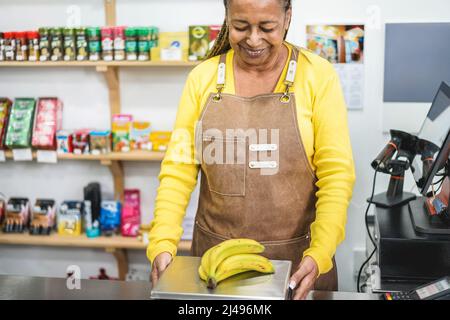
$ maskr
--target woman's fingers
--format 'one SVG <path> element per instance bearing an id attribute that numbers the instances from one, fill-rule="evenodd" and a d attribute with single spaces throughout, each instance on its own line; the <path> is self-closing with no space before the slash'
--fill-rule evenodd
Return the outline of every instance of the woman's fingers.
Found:
<path id="1" fill-rule="evenodd" d="M 307 296 L 310 291 L 313 287 L 315 280 L 315 276 L 313 273 L 309 273 L 306 277 L 304 277 L 295 293 L 294 297 L 293 295 L 293 300 L 302 300 L 306 299 Z"/>

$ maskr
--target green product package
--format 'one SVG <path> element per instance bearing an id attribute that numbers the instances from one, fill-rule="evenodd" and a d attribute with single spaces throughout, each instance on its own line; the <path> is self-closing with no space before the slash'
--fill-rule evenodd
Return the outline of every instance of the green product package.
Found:
<path id="1" fill-rule="evenodd" d="M 86 33 L 88 40 L 89 48 L 89 52 L 93 53 L 97 53 L 101 51 L 101 37 L 100 28 L 98 27 L 91 27 L 86 29 Z"/>
<path id="2" fill-rule="evenodd" d="M 87 49 L 87 43 L 86 32 L 85 28 L 78 28 L 75 30 L 76 40 L 76 58 L 78 61 L 87 60 L 88 56 Z"/>
<path id="3" fill-rule="evenodd" d="M 146 27 L 141 27 L 143 28 L 138 28 L 137 32 L 138 38 L 138 51 L 139 53 L 148 52 L 150 49 L 150 36 L 149 38 L 150 33 L 150 29 Z"/>
<path id="4" fill-rule="evenodd" d="M 31 139 L 35 110 L 36 101 L 32 98 L 16 98 L 12 107 L 9 119 L 6 137 L 5 141 L 5 145 L 9 148 L 27 148 L 31 147 Z"/>
<path id="5" fill-rule="evenodd" d="M 136 39 L 137 33 L 135 28 L 133 28 L 129 27 L 125 29 L 125 49 L 127 53 L 136 53 L 137 51 L 137 37 Z"/>
<path id="6" fill-rule="evenodd" d="M 64 60 L 66 61 L 75 60 L 76 51 L 75 44 L 75 34 L 74 29 L 70 28 L 65 28 L 63 32 L 64 36 Z"/>

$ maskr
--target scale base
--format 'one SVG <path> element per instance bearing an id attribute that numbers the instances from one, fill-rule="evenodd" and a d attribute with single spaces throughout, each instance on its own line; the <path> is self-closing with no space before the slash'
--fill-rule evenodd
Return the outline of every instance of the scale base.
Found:
<path id="1" fill-rule="evenodd" d="M 374 196 L 372 200 L 368 197 L 367 201 L 376 205 L 377 206 L 385 208 L 390 208 L 404 205 L 413 200 L 416 199 L 416 195 L 412 193 L 407 192 L 403 192 L 401 195 L 393 196 L 395 197 L 389 196 L 388 196 L 386 192 L 382 193 Z"/>

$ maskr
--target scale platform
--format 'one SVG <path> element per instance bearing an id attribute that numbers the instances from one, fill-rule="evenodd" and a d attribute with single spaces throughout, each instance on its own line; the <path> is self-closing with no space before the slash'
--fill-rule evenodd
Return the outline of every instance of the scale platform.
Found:
<path id="1" fill-rule="evenodd" d="M 264 275 L 256 272 L 249 272 L 231 277 L 219 283 L 215 289 L 208 289 L 205 282 L 200 279 L 198 273 L 201 257 L 180 256 L 176 256 L 172 262 L 163 274 L 151 292 L 151 299 L 201 300 L 286 300 L 288 297 L 288 287 L 291 270 L 292 261 L 278 260 L 271 260 L 275 269 L 275 274 Z"/>

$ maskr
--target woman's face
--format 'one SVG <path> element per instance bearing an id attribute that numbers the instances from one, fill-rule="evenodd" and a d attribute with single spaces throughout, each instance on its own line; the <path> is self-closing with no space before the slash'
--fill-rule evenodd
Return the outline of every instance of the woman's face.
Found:
<path id="1" fill-rule="evenodd" d="M 248 65 L 259 66 L 265 64 L 278 54 L 281 50 L 285 33 L 289 25 L 291 14 L 291 10 L 286 11 L 284 7 L 284 1 L 276 0 L 229 0 L 227 19 L 229 27 L 229 38 L 231 47 L 234 49 L 236 57 Z"/>

